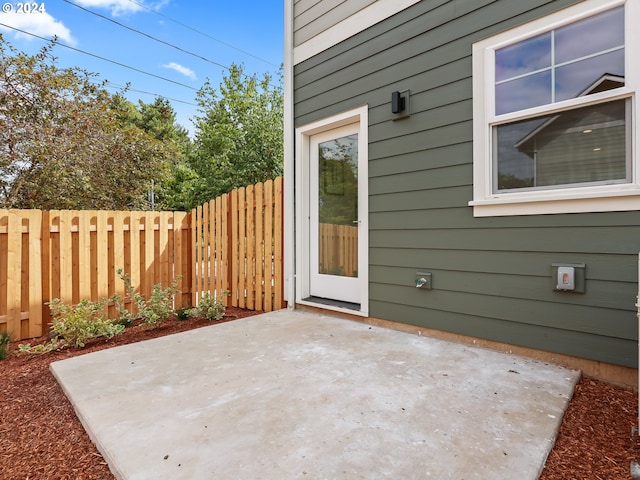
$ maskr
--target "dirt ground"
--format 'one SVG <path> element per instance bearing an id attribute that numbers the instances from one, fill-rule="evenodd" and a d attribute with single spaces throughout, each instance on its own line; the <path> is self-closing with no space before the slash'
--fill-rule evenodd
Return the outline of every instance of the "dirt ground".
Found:
<path id="1" fill-rule="evenodd" d="M 68 349 L 39 356 L 11 356 L 0 363 L 0 476 L 4 480 L 79 480 L 90 479 L 109 480 L 114 479 L 102 457 L 91 442 L 65 396 L 48 369 L 50 362 L 81 354 L 209 325 L 208 320 L 190 319 L 185 321 L 169 320 L 157 329 L 151 330 L 138 326 L 127 329 L 123 335 L 110 339 L 100 339 L 89 342 L 84 349 Z M 630 479 L 629 468 L 631 460 L 640 461 L 640 442 L 638 437 L 631 438 L 631 428 L 637 425 L 638 397 L 636 393 L 584 377 L 578 384 L 563 421 L 557 441 L 548 459 L 540 480 L 599 480 Z M 259 313 L 229 307 L 222 322 L 229 321 Z M 42 338 L 30 341 L 32 345 L 46 340 Z M 15 350 L 18 344 L 12 344 L 10 349 Z"/>

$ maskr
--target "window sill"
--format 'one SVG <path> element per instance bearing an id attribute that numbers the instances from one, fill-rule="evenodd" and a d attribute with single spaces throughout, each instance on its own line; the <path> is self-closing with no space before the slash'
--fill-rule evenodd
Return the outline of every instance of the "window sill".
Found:
<path id="1" fill-rule="evenodd" d="M 626 186 L 622 188 L 618 186 L 617 190 L 595 191 L 587 192 L 580 190 L 537 193 L 515 193 L 498 195 L 481 200 L 475 200 L 468 202 L 473 208 L 474 217 L 557 214 L 620 211 L 640 211 L 640 188 L 636 186 Z"/>

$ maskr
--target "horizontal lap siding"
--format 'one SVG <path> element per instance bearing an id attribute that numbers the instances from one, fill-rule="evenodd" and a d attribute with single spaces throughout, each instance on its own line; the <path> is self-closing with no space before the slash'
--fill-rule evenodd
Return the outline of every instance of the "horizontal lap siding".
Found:
<path id="1" fill-rule="evenodd" d="M 471 43 L 577 2 L 573 1 L 431 1 L 421 2 L 295 67 L 295 124 L 299 126 L 364 104 L 369 105 L 369 282 L 370 316 L 627 366 L 637 366 L 637 324 L 634 305 L 637 292 L 637 255 L 640 248 L 640 212 L 633 212 L 482 218 L 474 218 L 468 203 L 473 197 Z M 586 294 L 553 292 L 551 263 L 586 263 Z M 411 89 L 411 116 L 407 120 L 391 121 L 390 92 Z M 433 291 L 417 290 L 413 285 L 416 271 L 433 272 Z"/>
<path id="2" fill-rule="evenodd" d="M 295 46 L 299 45 L 346 19 L 350 16 L 365 8 L 377 0 L 352 0 L 348 1 L 342 0 L 301 0 L 295 2 L 294 13 L 294 42 Z"/>

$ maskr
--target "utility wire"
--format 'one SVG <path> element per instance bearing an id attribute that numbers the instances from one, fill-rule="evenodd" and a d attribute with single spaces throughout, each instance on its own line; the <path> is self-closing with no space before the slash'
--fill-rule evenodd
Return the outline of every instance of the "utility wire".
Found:
<path id="1" fill-rule="evenodd" d="M 65 2 L 86 12 L 113 23 L 119 26 L 144 36 L 150 39 L 175 49 L 181 52 L 195 57 L 208 63 L 210 63 L 225 69 L 226 70 L 230 70 L 230 68 L 224 65 L 197 54 L 184 49 L 178 46 L 165 41 L 146 33 L 128 26 L 113 19 L 93 11 L 83 7 L 69 0 L 62 0 Z"/>
<path id="2" fill-rule="evenodd" d="M 194 91 L 198 91 L 198 89 L 188 85 L 148 72 L 142 70 L 107 58 L 70 46 L 60 42 L 54 38 L 53 40 L 55 44 L 80 53 L 117 65 L 121 67 L 129 69 L 145 75 L 175 84 Z M 0 26 L 11 29 L 47 42 L 49 42 L 53 39 L 43 37 L 0 22 Z"/>
<path id="3" fill-rule="evenodd" d="M 175 102 L 197 107 L 198 105 L 187 101 L 176 99 L 160 94 L 138 89 L 120 85 L 107 80 L 105 87 L 110 88 L 124 90 L 148 95 L 153 96 L 157 98 L 163 98 Z"/>
<path id="4" fill-rule="evenodd" d="M 172 22 L 207 38 L 251 57 L 261 61 L 274 67 L 278 68 L 279 66 L 265 59 L 237 47 L 233 45 L 218 39 L 208 34 L 170 17 L 157 10 L 143 4 L 135 0 L 128 0 L 129 2 Z"/>
<path id="5" fill-rule="evenodd" d="M 215 65 L 224 69 L 230 71 L 230 67 L 226 66 L 183 48 L 160 39 L 139 30 L 135 29 L 113 19 L 78 5 L 70 0 L 63 0 L 64 2 L 69 4 L 86 12 L 124 28 L 167 46 L 211 64 Z M 242 76 L 246 78 L 253 78 L 249 75 L 242 73 Z M 271 84 L 267 84 L 272 88 L 276 88 L 278 87 Z"/>

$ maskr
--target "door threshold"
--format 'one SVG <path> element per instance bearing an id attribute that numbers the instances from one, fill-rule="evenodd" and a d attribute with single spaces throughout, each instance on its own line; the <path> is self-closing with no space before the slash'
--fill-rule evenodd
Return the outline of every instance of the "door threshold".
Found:
<path id="1" fill-rule="evenodd" d="M 324 305 L 326 306 L 335 307 L 343 309 L 352 310 L 358 312 L 361 310 L 361 305 L 358 303 L 354 303 L 325 298 L 313 296 L 310 296 L 302 299 L 305 303 L 306 302 Z"/>

